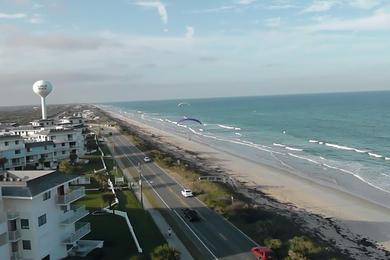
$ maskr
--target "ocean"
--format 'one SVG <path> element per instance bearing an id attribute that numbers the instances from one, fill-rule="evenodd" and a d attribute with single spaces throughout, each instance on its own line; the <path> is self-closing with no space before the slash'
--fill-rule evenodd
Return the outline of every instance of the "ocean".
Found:
<path id="1" fill-rule="evenodd" d="M 247 97 L 196 99 L 156 101 L 126 102 L 103 104 L 105 107 L 132 118 L 193 140 L 256 162 L 278 168 L 325 185 L 345 191 L 389 207 L 388 197 L 390 193 L 390 92 L 361 92 L 357 93 L 318 94 Z M 182 118 L 194 118 L 200 120 L 202 125 L 190 119 L 177 124 Z"/>

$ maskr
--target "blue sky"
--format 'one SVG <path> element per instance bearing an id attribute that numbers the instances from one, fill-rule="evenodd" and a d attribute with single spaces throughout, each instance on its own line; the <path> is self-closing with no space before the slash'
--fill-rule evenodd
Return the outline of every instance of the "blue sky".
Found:
<path id="1" fill-rule="evenodd" d="M 390 90 L 390 1 L 380 0 L 224 0 L 168 0 L 164 1 L 148 0 L 121 0 L 115 1 L 93 0 L 34 0 L 0 0 L 0 71 L 1 105 L 31 104 L 40 101 L 32 94 L 31 87 L 36 80 L 45 79 L 53 83 L 55 90 L 49 97 L 49 103 L 90 102 L 228 96 L 261 95 L 372 90 Z"/>

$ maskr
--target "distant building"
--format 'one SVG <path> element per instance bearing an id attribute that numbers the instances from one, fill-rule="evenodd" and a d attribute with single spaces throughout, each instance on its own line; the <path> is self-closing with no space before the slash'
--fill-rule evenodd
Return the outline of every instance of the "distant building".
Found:
<path id="1" fill-rule="evenodd" d="M 78 222 L 89 213 L 84 206 L 77 206 L 72 203 L 86 195 L 83 187 L 69 185 L 76 180 L 79 176 L 64 174 L 54 171 L 7 171 L 0 174 L 0 259 L 61 259 L 70 255 L 85 254 L 97 247 L 102 245 L 102 241 L 86 241 L 80 240 L 91 231 L 90 223 Z"/>
<path id="2" fill-rule="evenodd" d="M 71 153 L 76 154 L 78 158 L 86 153 L 86 140 L 87 128 L 84 123 L 84 119 L 80 116 L 72 116 L 63 118 L 59 120 L 49 119 L 42 119 L 31 122 L 31 125 L 18 126 L 6 125 L 0 130 L 0 169 L 12 170 L 33 169 L 55 169 L 60 160 L 69 160 Z M 1 158 L 6 158 L 6 162 L 1 165 Z"/>

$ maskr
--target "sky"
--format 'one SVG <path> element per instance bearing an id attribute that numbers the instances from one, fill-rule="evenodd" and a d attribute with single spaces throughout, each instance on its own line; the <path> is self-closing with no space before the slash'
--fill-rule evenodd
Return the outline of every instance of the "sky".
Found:
<path id="1" fill-rule="evenodd" d="M 32 93 L 32 84 L 39 79 L 49 80 L 54 85 L 54 91 L 48 98 L 48 103 L 105 102 L 116 101 L 263 95 L 380 90 L 390 90 L 390 0 L 160 0 L 118 0 L 114 1 L 98 0 L 0 0 L 0 105 L 18 105 L 39 103 L 39 98 Z"/>

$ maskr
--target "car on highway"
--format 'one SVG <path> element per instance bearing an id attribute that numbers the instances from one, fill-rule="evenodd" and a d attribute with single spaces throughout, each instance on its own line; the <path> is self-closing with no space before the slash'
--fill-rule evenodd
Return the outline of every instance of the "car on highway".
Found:
<path id="1" fill-rule="evenodd" d="M 144 156 L 144 160 L 143 158 L 144 162 L 149 163 L 147 162 L 151 162 L 151 158 L 147 156 L 145 158 Z"/>
<path id="2" fill-rule="evenodd" d="M 181 192 L 181 194 L 185 197 L 192 197 L 193 196 L 193 192 L 189 189 L 183 189 Z"/>
<path id="3" fill-rule="evenodd" d="M 182 210 L 183 214 L 187 220 L 189 220 L 191 222 L 195 221 L 199 221 L 200 219 L 199 215 L 198 215 L 197 211 L 193 210 L 194 209 L 185 208 L 183 209 Z"/>
<path id="4" fill-rule="evenodd" d="M 276 259 L 274 255 L 274 253 L 271 248 L 265 247 L 253 247 L 251 250 L 252 254 L 257 258 L 255 259 L 262 260 L 271 260 Z"/>

